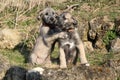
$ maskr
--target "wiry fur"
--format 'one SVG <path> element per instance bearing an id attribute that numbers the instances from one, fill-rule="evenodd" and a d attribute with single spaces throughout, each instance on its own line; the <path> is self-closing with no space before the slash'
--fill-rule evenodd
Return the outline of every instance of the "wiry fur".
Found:
<path id="1" fill-rule="evenodd" d="M 47 66 L 51 65 L 50 56 L 50 54 L 53 42 L 58 38 L 62 38 L 63 37 L 65 33 L 63 32 L 56 33 L 55 30 L 52 29 L 57 25 L 55 25 L 56 23 L 56 16 L 57 16 L 55 12 L 52 8 L 46 8 L 41 12 L 40 13 L 37 18 L 38 18 L 38 20 L 42 19 L 42 23 L 40 27 L 40 33 L 37 39 L 36 43 L 32 52 L 30 56 L 30 62 L 33 64 L 38 64 L 43 65 L 43 64 Z"/>
<path id="2" fill-rule="evenodd" d="M 60 51 L 60 66 L 61 68 L 65 68 L 67 67 L 66 62 L 68 63 L 71 62 L 74 64 L 76 64 L 77 56 L 78 58 L 78 53 L 80 52 L 81 63 L 84 64 L 88 63 L 86 58 L 83 44 L 78 34 L 77 29 L 77 21 L 72 17 L 70 13 L 65 12 L 61 14 L 58 19 L 58 25 L 61 30 L 67 32 L 67 37 L 63 39 L 59 39 Z M 65 53 L 65 57 L 64 55 Z"/>

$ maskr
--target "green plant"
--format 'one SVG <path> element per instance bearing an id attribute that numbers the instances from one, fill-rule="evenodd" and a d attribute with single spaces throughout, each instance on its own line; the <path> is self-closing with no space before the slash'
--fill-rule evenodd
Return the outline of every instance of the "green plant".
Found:
<path id="1" fill-rule="evenodd" d="M 117 80 L 120 80 L 120 77 L 118 77 Z"/>
<path id="2" fill-rule="evenodd" d="M 107 45 L 108 45 L 110 41 L 116 38 L 116 34 L 114 30 L 111 30 L 107 31 L 103 39 L 103 42 Z"/>

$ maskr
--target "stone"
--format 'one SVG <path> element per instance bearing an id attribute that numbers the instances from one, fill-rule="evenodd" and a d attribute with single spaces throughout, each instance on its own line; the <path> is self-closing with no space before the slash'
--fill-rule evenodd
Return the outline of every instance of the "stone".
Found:
<path id="1" fill-rule="evenodd" d="M 120 36 L 120 18 L 116 18 L 114 21 L 115 25 L 115 30 L 118 36 Z"/>
<path id="2" fill-rule="evenodd" d="M 45 70 L 45 71 L 43 75 L 45 75 L 46 79 L 47 80 L 113 80 L 117 79 L 117 76 L 114 70 L 110 68 L 105 67 L 93 66 L 88 67 L 78 66 L 74 66 L 74 67 L 67 69 L 61 70 L 57 69 L 59 70 L 55 69 L 51 69 Z"/>
<path id="3" fill-rule="evenodd" d="M 88 23 L 82 22 L 81 22 L 79 26 L 81 27 L 78 27 L 79 31 L 80 39 L 81 37 L 82 41 L 88 41 L 88 28 L 89 28 L 87 24 Z"/>
<path id="4" fill-rule="evenodd" d="M 0 30 L 0 49 L 11 49 L 15 48 L 15 46 L 19 44 L 21 40 L 21 37 L 19 32 L 15 29 L 9 29 L 5 28 L 5 29 Z"/>
<path id="5" fill-rule="evenodd" d="M 92 53 L 90 52 L 94 51 L 94 49 L 91 42 L 90 41 L 86 41 L 85 43 L 84 41 L 84 46 L 86 54 L 87 53 Z"/>
<path id="6" fill-rule="evenodd" d="M 104 17 L 98 17 L 94 18 L 88 23 L 89 27 L 88 34 L 88 40 L 92 42 L 94 48 L 96 49 L 108 51 L 106 49 L 106 45 L 103 41 L 103 40 L 106 35 L 107 31 L 112 30 L 113 30 L 114 26 L 114 23 L 110 21 L 110 19 L 106 16 L 102 16 Z"/>
<path id="7" fill-rule="evenodd" d="M 120 38 L 117 38 L 111 41 L 110 49 L 114 52 L 116 53 L 119 52 L 120 52 Z"/>
<path id="8" fill-rule="evenodd" d="M 114 65 L 107 66 L 108 63 L 109 65 L 109 62 L 106 62 L 106 65 L 103 66 L 94 66 L 86 67 L 81 65 L 72 67 L 73 68 L 64 69 L 60 69 L 54 68 L 56 69 L 49 68 L 45 68 L 42 74 L 40 74 L 39 69 L 40 69 L 40 72 L 42 68 L 35 68 L 32 69 L 27 71 L 26 69 L 19 67 L 15 66 L 17 67 L 11 67 L 7 72 L 3 80 L 117 80 L 117 79 L 119 75 L 119 74 L 116 73 L 120 73 L 115 71 L 119 69 L 116 68 L 120 68 L 118 66 L 120 65 L 112 66 Z M 111 63 L 110 61 L 110 64 L 114 63 L 113 62 Z M 115 67 L 116 69 L 112 68 Z M 26 78 L 25 76 L 26 74 Z"/>

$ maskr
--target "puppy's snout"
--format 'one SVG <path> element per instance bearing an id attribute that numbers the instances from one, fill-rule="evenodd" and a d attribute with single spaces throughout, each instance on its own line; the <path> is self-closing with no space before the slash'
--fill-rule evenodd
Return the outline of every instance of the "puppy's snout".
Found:
<path id="1" fill-rule="evenodd" d="M 54 18 L 52 17 L 49 19 L 52 21 L 54 21 Z"/>

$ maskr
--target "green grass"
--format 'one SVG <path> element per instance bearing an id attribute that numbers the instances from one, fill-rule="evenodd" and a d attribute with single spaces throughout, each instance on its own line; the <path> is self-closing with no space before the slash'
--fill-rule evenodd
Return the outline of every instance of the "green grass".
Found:
<path id="1" fill-rule="evenodd" d="M 104 60 L 103 59 L 105 54 L 103 53 L 101 53 L 96 51 L 94 52 L 93 52 L 89 54 L 87 54 L 88 61 L 89 61 L 91 65 L 99 65 L 103 64 Z"/>
<path id="2" fill-rule="evenodd" d="M 117 80 L 120 80 L 120 77 L 118 77 Z"/>
<path id="3" fill-rule="evenodd" d="M 4 49 L 6 50 L 0 50 L 0 54 L 2 54 L 2 55 L 7 57 L 8 58 L 11 65 L 24 65 L 25 58 L 24 57 L 19 51 L 15 50 L 10 50 Z"/>
<path id="4" fill-rule="evenodd" d="M 104 37 L 103 40 L 103 42 L 107 45 L 109 45 L 110 41 L 116 38 L 117 36 L 115 31 L 114 30 L 111 30 L 107 31 L 107 32 Z"/>
<path id="5" fill-rule="evenodd" d="M 35 19 L 31 18 L 33 19 L 29 19 L 22 21 L 24 22 L 19 23 L 23 26 L 25 26 L 29 27 L 31 25 L 36 24 L 37 20 L 34 18 Z"/>
<path id="6" fill-rule="evenodd" d="M 25 62 L 25 54 L 26 56 L 25 52 L 23 53 L 22 53 L 17 50 L 10 50 L 4 49 L 6 50 L 0 50 L 0 54 L 2 54 L 2 55 L 7 57 L 11 65 L 14 65 L 28 68 L 31 67 L 33 66 L 27 65 L 29 64 Z M 101 66 L 103 63 L 104 65 L 104 62 L 110 59 L 119 59 L 120 55 L 116 56 L 111 52 L 110 52 L 106 54 L 99 51 L 94 51 L 94 52 L 86 54 L 87 56 L 88 62 L 89 60 L 90 65 L 94 65 Z M 59 55 L 58 51 L 59 52 L 58 46 L 57 45 L 53 52 L 51 56 L 54 58 L 58 58 Z M 78 57 L 78 62 L 79 64 L 80 60 Z M 56 62 L 52 63 L 55 64 L 56 64 Z M 39 65 L 34 65 L 37 66 L 41 66 Z"/>
<path id="7" fill-rule="evenodd" d="M 101 65 L 106 61 L 110 59 L 111 59 L 115 58 L 113 53 L 112 52 L 106 53 L 106 54 L 99 51 L 95 51 L 91 53 L 86 53 L 87 58 L 91 65 L 96 65 L 100 66 Z M 57 46 L 56 47 L 53 52 L 51 56 L 54 58 L 60 57 L 59 56 L 59 52 L 58 54 L 59 50 Z M 79 57 L 77 61 L 80 62 L 80 58 Z M 119 57 L 119 56 L 118 55 L 118 57 Z"/>
<path id="8" fill-rule="evenodd" d="M 51 57 L 56 58 L 60 57 L 59 56 L 59 50 L 57 46 L 52 53 Z"/>

